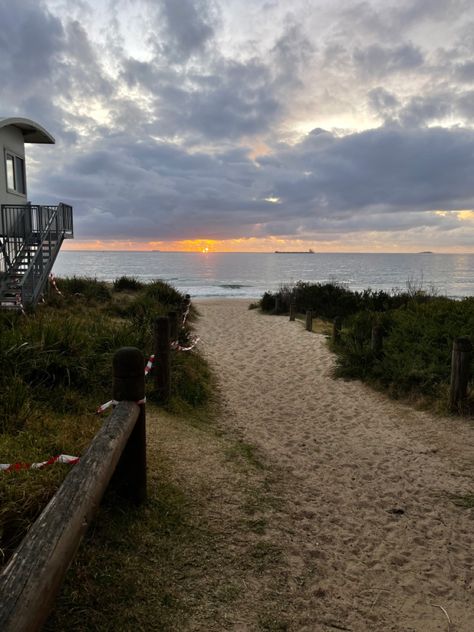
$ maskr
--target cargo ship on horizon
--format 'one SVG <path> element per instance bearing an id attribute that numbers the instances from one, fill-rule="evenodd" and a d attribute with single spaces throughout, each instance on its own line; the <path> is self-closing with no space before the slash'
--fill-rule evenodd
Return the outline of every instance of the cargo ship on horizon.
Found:
<path id="1" fill-rule="evenodd" d="M 311 248 L 306 251 L 277 251 L 279 250 L 274 251 L 276 255 L 277 254 L 315 254 L 315 251 Z"/>

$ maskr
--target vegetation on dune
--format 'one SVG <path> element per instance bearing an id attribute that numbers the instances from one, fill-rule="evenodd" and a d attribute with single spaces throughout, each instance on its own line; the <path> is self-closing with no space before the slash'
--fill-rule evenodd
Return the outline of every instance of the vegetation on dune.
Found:
<path id="1" fill-rule="evenodd" d="M 438 403 L 446 407 L 450 377 L 452 345 L 455 338 L 465 336 L 474 339 L 474 297 L 457 300 L 431 295 L 421 289 L 410 288 L 406 291 L 389 293 L 369 290 L 354 292 L 336 284 L 312 284 L 299 282 L 294 288 L 284 287 L 277 293 L 264 293 L 259 305 L 264 312 L 287 313 L 291 301 L 295 302 L 298 313 L 311 309 L 316 317 L 332 321 L 336 316 L 342 318 L 342 330 L 339 340 L 331 346 L 337 355 L 336 376 L 358 378 L 387 389 L 392 396 L 412 397 Z M 374 326 L 380 327 L 383 334 L 383 353 L 374 353 L 371 344 L 371 333 Z M 472 392 L 466 404 L 466 411 L 473 410 L 474 398 Z"/>
<path id="2" fill-rule="evenodd" d="M 46 302 L 26 316 L 10 312 L 0 312 L 0 453 L 2 463 L 37 462 L 61 453 L 81 455 L 102 422 L 95 412 L 98 405 L 110 399 L 112 383 L 112 358 L 116 350 L 123 346 L 136 346 L 147 356 L 153 351 L 153 324 L 156 317 L 181 307 L 184 296 L 160 280 L 142 286 L 124 276 L 116 282 L 118 289 L 98 280 L 74 277 L 56 280 L 62 295 L 51 292 Z M 7 557 L 69 470 L 69 465 L 56 465 L 42 470 L 28 470 L 0 474 L 0 563 Z M 181 411 L 205 405 L 210 395 L 210 372 L 200 354 L 172 352 L 173 391 L 168 409 Z M 185 344 L 189 338 L 189 327 L 180 333 L 180 341 Z M 147 382 L 147 397 L 153 400 L 152 379 Z M 188 320 L 192 320 L 196 312 L 192 309 Z"/>

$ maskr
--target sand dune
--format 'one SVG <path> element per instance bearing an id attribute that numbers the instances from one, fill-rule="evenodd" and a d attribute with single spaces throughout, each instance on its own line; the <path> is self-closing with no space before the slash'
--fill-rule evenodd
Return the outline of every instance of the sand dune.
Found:
<path id="1" fill-rule="evenodd" d="M 217 372 L 223 399 L 222 427 L 259 448 L 269 466 L 278 474 L 281 499 L 268 536 L 282 547 L 288 569 L 290 598 L 300 613 L 291 630 L 329 630 L 333 629 L 430 632 L 441 631 L 472 632 L 474 628 L 474 510 L 455 506 L 452 496 L 473 493 L 474 436 L 472 423 L 465 420 L 438 417 L 401 405 L 357 382 L 332 379 L 334 357 L 327 348 L 324 337 L 304 331 L 300 322 L 289 322 L 286 317 L 267 316 L 247 309 L 248 300 L 200 301 L 198 307 L 203 316 L 197 324 L 203 351 Z"/>

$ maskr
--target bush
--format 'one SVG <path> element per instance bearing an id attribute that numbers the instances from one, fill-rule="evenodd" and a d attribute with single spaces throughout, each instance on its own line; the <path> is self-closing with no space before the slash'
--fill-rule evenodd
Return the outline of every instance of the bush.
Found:
<path id="1" fill-rule="evenodd" d="M 388 388 L 393 395 L 421 395 L 433 400 L 445 395 L 450 379 L 452 345 L 454 338 L 462 336 L 474 337 L 474 298 L 458 301 L 445 298 L 432 298 L 428 301 L 414 297 L 407 304 L 380 315 L 375 319 L 373 313 L 363 312 L 346 321 L 343 334 L 335 350 L 338 355 L 337 364 L 337 374 L 350 377 L 355 377 L 376 382 Z M 383 354 L 379 357 L 374 357 L 370 349 L 371 327 L 375 324 L 381 324 L 384 332 Z"/>
<path id="2" fill-rule="evenodd" d="M 111 297 L 111 292 L 107 284 L 103 281 L 99 281 L 95 278 L 81 277 L 72 276 L 74 277 L 56 279 L 59 290 L 65 295 L 69 296 L 74 295 L 79 295 L 89 300 L 100 302 L 108 301 Z"/>
<path id="3" fill-rule="evenodd" d="M 136 292 L 144 288 L 144 284 L 135 278 L 133 277 L 122 276 L 113 282 L 113 288 L 115 292 L 122 292 L 127 291 Z"/>
<path id="4" fill-rule="evenodd" d="M 98 405 L 111 398 L 112 358 L 117 349 L 126 345 L 140 348 L 146 357 L 153 352 L 153 324 L 157 315 L 165 314 L 180 305 L 184 297 L 172 287 L 160 281 L 144 286 L 131 297 L 121 294 L 119 300 L 105 283 L 96 279 L 59 279 L 58 286 L 64 296 L 52 293 L 48 301 L 26 317 L 16 313 L 0 312 L 0 452 L 3 462 L 34 462 L 59 453 L 81 454 L 102 422 L 94 413 Z M 0 564 L 3 550 L 9 550 L 13 536 L 8 535 L 11 531 L 26 530 L 67 472 L 67 468 L 60 466 L 39 471 L 17 473 L 13 479 L 7 475 L 0 477 Z M 211 387 L 209 368 L 196 352 L 173 354 L 173 408 L 187 408 L 205 405 L 210 395 Z M 28 509 L 24 508 L 20 498 L 28 498 Z M 187 336 L 181 331 L 180 340 L 185 343 Z M 152 391 L 152 382 L 148 380 L 147 391 Z M 85 299 L 78 301 L 77 292 Z"/>

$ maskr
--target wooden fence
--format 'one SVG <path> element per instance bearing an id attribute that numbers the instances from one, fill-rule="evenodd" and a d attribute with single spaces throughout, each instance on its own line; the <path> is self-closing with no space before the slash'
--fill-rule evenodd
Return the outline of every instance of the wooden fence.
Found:
<path id="1" fill-rule="evenodd" d="M 461 337 L 453 340 L 451 367 L 449 402 L 449 407 L 452 412 L 459 412 L 462 408 L 465 401 L 468 395 L 468 389 L 471 376 L 471 367 L 473 346 L 469 338 Z M 376 325 L 372 328 L 371 335 L 371 348 L 375 357 L 380 357 L 383 352 L 383 330 L 380 326 Z M 333 319 L 332 342 L 336 343 L 340 340 L 342 327 L 342 321 L 339 316 Z M 312 331 L 314 312 L 308 309 L 305 314 L 305 330 Z M 296 306 L 291 302 L 289 320 L 294 322 L 296 315 Z"/>
<path id="2" fill-rule="evenodd" d="M 119 402 L 110 416 L 106 420 L 79 461 L 68 474 L 60 487 L 28 532 L 2 571 L 0 578 L 0 631 L 5 632 L 33 632 L 41 629 L 50 612 L 67 570 L 84 535 L 94 516 L 109 483 L 118 494 L 138 505 L 146 499 L 147 489 L 145 404 L 141 403 L 145 397 L 144 356 L 137 348 L 125 347 L 116 352 L 113 361 L 113 377 L 112 398 Z M 170 397 L 170 340 L 177 340 L 181 324 L 176 311 L 160 318 L 155 321 L 155 360 L 154 381 L 159 401 L 165 403 Z M 189 309 L 190 301 L 188 295 L 183 309 Z"/>

